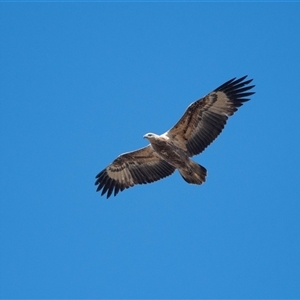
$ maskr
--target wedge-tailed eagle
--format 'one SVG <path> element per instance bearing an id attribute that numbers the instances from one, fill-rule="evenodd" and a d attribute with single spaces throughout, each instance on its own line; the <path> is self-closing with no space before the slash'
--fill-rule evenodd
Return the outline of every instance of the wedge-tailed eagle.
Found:
<path id="1" fill-rule="evenodd" d="M 213 142 L 223 129 L 229 116 L 233 115 L 235 111 L 255 93 L 250 91 L 255 85 L 249 85 L 252 80 L 245 80 L 247 75 L 238 79 L 234 78 L 226 82 L 204 97 L 190 104 L 184 114 L 174 127 L 162 135 L 158 135 L 153 133 L 147 133 L 144 137 L 151 143 L 147 146 L 137 150 L 119 155 L 114 161 L 96 176 L 97 191 L 102 191 L 101 195 L 107 194 L 108 199 L 114 192 L 114 197 L 121 191 L 137 184 L 145 184 L 154 182 L 170 175 L 177 169 L 185 181 L 192 184 L 201 184 L 205 181 L 207 173 L 206 169 L 189 158 L 200 153 L 209 145 Z"/>

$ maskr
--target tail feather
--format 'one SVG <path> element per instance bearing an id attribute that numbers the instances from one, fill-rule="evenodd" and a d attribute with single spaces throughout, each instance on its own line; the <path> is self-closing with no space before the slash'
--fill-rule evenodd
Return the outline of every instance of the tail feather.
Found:
<path id="1" fill-rule="evenodd" d="M 207 170 L 202 166 L 191 160 L 190 159 L 189 168 L 183 169 L 179 169 L 179 171 L 181 175 L 185 181 L 191 184 L 197 184 L 199 185 L 206 181 Z"/>

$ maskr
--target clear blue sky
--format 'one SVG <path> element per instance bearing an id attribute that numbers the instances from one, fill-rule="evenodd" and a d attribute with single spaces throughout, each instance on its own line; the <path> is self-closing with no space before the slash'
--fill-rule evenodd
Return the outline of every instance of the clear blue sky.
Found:
<path id="1" fill-rule="evenodd" d="M 300 3 L 94 3 L 0 3 L 1 193 L 0 298 L 268 298 L 300 298 L 300 293 L 300 127 L 299 123 L 300 107 Z M 207 182 L 201 186 L 187 185 L 178 173 L 153 184 L 133 187 L 107 200 L 95 192 L 94 177 L 119 154 L 145 146 L 148 142 L 141 137 L 148 132 L 163 133 L 174 125 L 189 104 L 231 78 L 246 75 L 254 79 L 256 94 L 231 118 L 222 134 L 202 155 L 194 159 L 208 170 Z"/>

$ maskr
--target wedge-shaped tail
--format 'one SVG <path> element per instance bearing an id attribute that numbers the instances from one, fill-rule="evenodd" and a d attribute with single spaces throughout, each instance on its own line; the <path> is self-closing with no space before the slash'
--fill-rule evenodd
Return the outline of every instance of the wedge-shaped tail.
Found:
<path id="1" fill-rule="evenodd" d="M 202 166 L 191 160 L 190 161 L 188 167 L 183 169 L 179 169 L 179 171 L 184 180 L 189 183 L 193 184 L 197 184 L 199 185 L 206 181 L 207 170 Z"/>

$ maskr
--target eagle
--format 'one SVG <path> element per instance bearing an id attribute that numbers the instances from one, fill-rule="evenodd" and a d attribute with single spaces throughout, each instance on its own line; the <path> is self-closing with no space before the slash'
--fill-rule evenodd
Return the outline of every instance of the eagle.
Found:
<path id="1" fill-rule="evenodd" d="M 170 175 L 177 169 L 182 177 L 187 183 L 200 185 L 206 180 L 207 170 L 202 166 L 189 158 L 200 153 L 209 145 L 213 142 L 223 129 L 229 116 L 233 115 L 242 104 L 251 99 L 247 98 L 255 93 L 250 91 L 255 85 L 249 85 L 253 79 L 246 79 L 247 75 L 238 79 L 234 78 L 226 82 L 202 98 L 190 104 L 181 118 L 173 127 L 162 135 L 158 135 L 154 133 L 148 133 L 143 136 L 151 143 L 145 147 L 134 151 L 121 154 L 109 165 L 96 176 L 97 191 L 102 191 L 101 195 L 107 194 L 108 199 L 113 193 L 115 197 L 120 192 L 137 184 L 145 184 L 157 181 Z"/>

